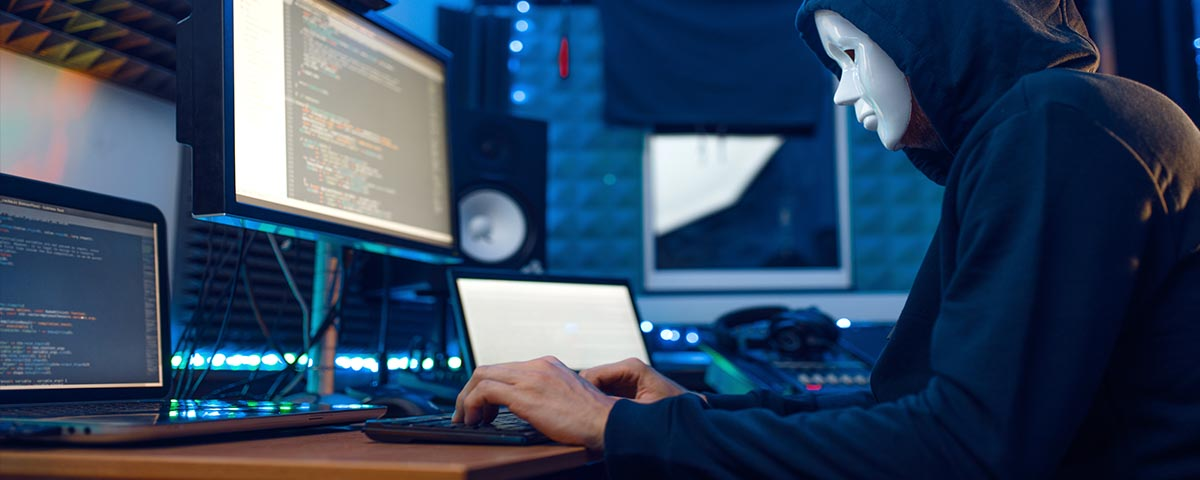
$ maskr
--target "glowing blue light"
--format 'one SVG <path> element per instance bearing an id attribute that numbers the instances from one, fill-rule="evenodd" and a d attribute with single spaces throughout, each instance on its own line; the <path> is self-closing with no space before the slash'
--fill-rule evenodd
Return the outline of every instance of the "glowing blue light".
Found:
<path id="1" fill-rule="evenodd" d="M 686 334 L 686 341 L 690 344 L 694 344 L 698 343 L 700 338 L 697 332 L 690 332 Z"/>
<path id="2" fill-rule="evenodd" d="M 171 360 L 171 363 L 173 367 L 179 367 L 182 363 L 182 357 L 179 355 L 174 355 Z"/>
<path id="3" fill-rule="evenodd" d="M 660 332 L 660 338 L 665 341 L 670 341 L 672 336 L 671 333 L 673 332 L 669 329 L 665 329 Z"/>
<path id="4" fill-rule="evenodd" d="M 1196 38 L 1194 41 L 1194 46 L 1196 49 L 1200 49 L 1200 38 Z"/>
<path id="5" fill-rule="evenodd" d="M 360 357 L 354 357 L 349 359 L 349 368 L 355 371 L 359 371 L 363 369 L 364 365 L 364 359 Z"/>
<path id="6" fill-rule="evenodd" d="M 250 355 L 245 357 L 245 363 L 251 367 L 257 367 L 261 361 L 261 357 L 258 355 Z"/>
<path id="7" fill-rule="evenodd" d="M 836 321 L 836 325 L 840 328 L 845 329 L 850 327 L 852 323 L 848 318 L 840 318 Z"/>
<path id="8" fill-rule="evenodd" d="M 653 330 L 654 326 L 653 325 L 650 321 L 642 321 L 640 324 L 641 331 L 644 333 L 649 333 Z"/>
<path id="9" fill-rule="evenodd" d="M 242 355 L 232 355 L 227 357 L 225 362 L 228 367 L 234 368 L 242 366 L 244 362 L 244 359 Z"/>
<path id="10" fill-rule="evenodd" d="M 274 354 L 269 354 L 262 357 L 262 363 L 267 366 L 274 366 L 280 363 L 280 359 L 278 355 Z"/>
<path id="11" fill-rule="evenodd" d="M 530 2 L 523 0 L 516 2 L 516 8 L 518 12 L 523 14 L 528 13 L 531 7 Z"/>
<path id="12" fill-rule="evenodd" d="M 517 53 L 521 52 L 524 48 L 524 43 L 519 40 L 512 40 L 509 45 L 510 51 Z"/>
<path id="13" fill-rule="evenodd" d="M 409 363 L 409 369 L 413 370 L 417 370 L 420 365 L 420 361 L 416 358 L 412 358 Z"/>
<path id="14" fill-rule="evenodd" d="M 190 362 L 193 366 L 198 367 L 205 366 L 206 360 L 201 354 L 195 353 L 191 358 Z"/>
<path id="15" fill-rule="evenodd" d="M 511 96 L 514 103 L 520 104 L 525 103 L 527 99 L 527 93 L 523 90 L 514 90 Z"/>
<path id="16" fill-rule="evenodd" d="M 680 332 L 676 330 L 670 330 L 671 336 L 670 341 L 674 342 L 680 340 L 681 336 Z"/>
<path id="17" fill-rule="evenodd" d="M 284 355 L 284 359 L 288 364 L 292 364 L 296 362 L 296 357 L 294 354 L 290 353 L 285 353 Z"/>
<path id="18" fill-rule="evenodd" d="M 388 370 L 397 370 L 405 367 L 407 362 L 396 357 L 392 357 L 387 360 L 387 366 Z"/>
<path id="19" fill-rule="evenodd" d="M 379 362 L 374 358 L 368 357 L 363 360 L 363 368 L 364 368 L 372 372 L 378 372 L 379 368 Z"/>
<path id="20" fill-rule="evenodd" d="M 346 369 L 350 368 L 351 363 L 351 359 L 347 356 L 337 356 L 334 362 L 337 367 L 341 368 Z M 361 369 L 361 363 L 360 366 Z"/>
<path id="21" fill-rule="evenodd" d="M 518 20 L 515 24 L 515 29 L 519 32 L 524 32 L 528 31 L 529 27 L 529 22 L 525 20 Z M 1196 47 L 1200 49 L 1200 46 Z M 1200 42 L 1200 39 L 1197 40 Z"/>
<path id="22" fill-rule="evenodd" d="M 456 370 L 462 367 L 462 361 L 460 357 L 453 356 L 447 360 L 447 364 L 450 369 Z"/>
<path id="23" fill-rule="evenodd" d="M 213 356 L 211 362 L 213 367 L 221 367 L 225 364 L 226 358 L 225 354 L 218 353 Z"/>
<path id="24" fill-rule="evenodd" d="M 426 370 L 430 370 L 433 368 L 434 364 L 434 360 L 431 358 L 425 358 L 422 362 L 422 369 Z"/>

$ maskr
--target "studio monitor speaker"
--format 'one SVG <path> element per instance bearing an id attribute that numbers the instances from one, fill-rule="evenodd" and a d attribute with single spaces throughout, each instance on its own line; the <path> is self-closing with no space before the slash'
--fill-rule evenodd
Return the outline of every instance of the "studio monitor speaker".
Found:
<path id="1" fill-rule="evenodd" d="M 545 122 L 519 118 L 500 113 L 492 113 L 469 110 L 458 110 L 453 113 L 452 148 L 454 185 L 457 202 L 461 251 L 469 265 L 518 270 L 530 273 L 543 273 L 546 267 L 546 240 L 545 213 L 547 174 L 547 126 Z"/>

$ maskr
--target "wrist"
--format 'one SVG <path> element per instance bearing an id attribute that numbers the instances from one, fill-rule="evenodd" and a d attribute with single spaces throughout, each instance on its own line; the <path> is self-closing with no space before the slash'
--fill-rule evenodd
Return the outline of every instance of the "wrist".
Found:
<path id="1" fill-rule="evenodd" d="M 598 398 L 598 404 L 597 413 L 592 415 L 593 427 L 591 430 L 593 432 L 585 442 L 585 447 L 589 450 L 600 452 L 604 451 L 604 441 L 608 419 L 616 403 L 620 399 L 606 395 L 600 395 Z"/>

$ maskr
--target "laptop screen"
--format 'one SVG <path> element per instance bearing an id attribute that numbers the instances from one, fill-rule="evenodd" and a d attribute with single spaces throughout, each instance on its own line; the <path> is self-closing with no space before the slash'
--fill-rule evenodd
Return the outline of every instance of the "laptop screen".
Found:
<path id="1" fill-rule="evenodd" d="M 163 387 L 164 383 L 161 350 L 157 237 L 161 232 L 155 223 L 117 217 L 0 195 L 0 390 L 40 390 L 77 388 Z"/>
<path id="2" fill-rule="evenodd" d="M 457 277 L 455 284 L 474 366 L 534 359 L 546 355 L 554 355 L 571 369 L 580 370 L 633 357 L 649 363 L 650 359 L 643 339 L 631 292 L 626 284 L 586 283 L 559 281 L 523 280 Z"/>

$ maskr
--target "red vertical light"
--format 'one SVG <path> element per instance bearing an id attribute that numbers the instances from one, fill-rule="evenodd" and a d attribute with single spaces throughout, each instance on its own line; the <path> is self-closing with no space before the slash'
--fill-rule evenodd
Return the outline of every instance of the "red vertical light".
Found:
<path id="1" fill-rule="evenodd" d="M 569 76 L 569 39 L 564 35 L 560 40 L 560 46 L 557 59 L 558 63 L 558 69 L 560 78 L 565 79 Z"/>

